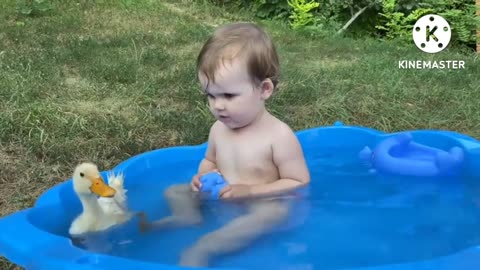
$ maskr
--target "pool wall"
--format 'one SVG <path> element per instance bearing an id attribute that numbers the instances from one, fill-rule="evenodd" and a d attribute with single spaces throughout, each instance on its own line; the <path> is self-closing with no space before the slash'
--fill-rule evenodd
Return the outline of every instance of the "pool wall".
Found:
<path id="1" fill-rule="evenodd" d="M 6 257 L 9 261 L 29 269 L 180 269 L 180 267 L 139 261 L 123 258 L 93 253 L 74 246 L 69 238 L 60 236 L 65 233 L 71 221 L 81 210 L 80 204 L 73 192 L 71 178 L 52 187 L 40 196 L 33 207 L 13 213 L 0 219 L 0 255 Z M 328 149 L 339 147 L 348 147 L 352 149 L 352 153 L 356 153 L 366 146 L 373 147 L 382 140 L 397 133 L 385 133 L 365 127 L 345 126 L 339 122 L 332 126 L 320 127 L 296 132 L 304 151 L 308 163 L 309 159 Z M 205 153 L 206 143 L 194 146 L 183 146 L 160 149 L 144 153 L 133 157 L 119 164 L 112 170 L 124 172 L 127 186 L 136 184 L 128 181 L 128 179 L 136 179 L 141 172 L 149 168 L 162 168 L 165 172 L 165 178 L 178 173 L 174 165 L 179 162 L 191 164 L 193 171 Z M 480 179 L 480 142 L 473 138 L 457 133 L 449 131 L 423 130 L 410 131 L 415 142 L 446 150 L 454 146 L 460 146 L 465 152 L 465 162 L 461 172 Z M 440 257 L 432 260 L 393 265 L 387 265 L 363 268 L 352 268 L 347 270 L 480 270 L 480 246 L 476 246 L 445 257 Z M 107 172 L 101 172 L 105 178 Z"/>

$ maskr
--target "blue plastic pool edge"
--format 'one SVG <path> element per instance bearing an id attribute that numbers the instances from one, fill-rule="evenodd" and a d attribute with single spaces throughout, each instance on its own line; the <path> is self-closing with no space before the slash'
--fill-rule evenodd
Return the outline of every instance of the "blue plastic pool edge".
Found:
<path id="1" fill-rule="evenodd" d="M 58 236 L 41 230 L 28 222 L 27 215 L 32 208 L 28 208 L 9 215 L 0 219 L 0 255 L 5 257 L 12 262 L 28 269 L 44 269 L 48 270 L 61 269 L 103 269 L 107 268 L 134 269 L 181 269 L 177 266 L 152 263 L 93 253 L 73 246 L 70 239 Z M 480 245 L 450 255 L 429 260 L 400 264 L 370 267 L 343 269 L 346 270 L 475 270 L 480 269 Z M 416 131 L 410 132 L 434 132 L 457 140 L 469 156 L 468 166 L 480 168 L 480 142 L 470 137 L 458 133 L 447 131 Z M 60 204 L 60 190 L 67 185 L 71 185 L 71 179 L 68 180 L 53 187 L 40 196 L 33 207 L 38 208 Z M 373 129 L 361 127 L 336 125 L 327 127 L 321 127 L 295 132 L 302 142 L 302 137 L 321 130 L 334 129 L 354 129 L 380 136 L 391 136 L 396 133 L 387 134 Z M 122 170 L 133 164 L 145 154 L 145 153 L 133 157 L 119 164 L 114 170 Z M 206 144 L 195 146 L 184 146 L 155 150 L 164 152 L 175 151 L 181 148 L 190 148 L 205 149 Z"/>

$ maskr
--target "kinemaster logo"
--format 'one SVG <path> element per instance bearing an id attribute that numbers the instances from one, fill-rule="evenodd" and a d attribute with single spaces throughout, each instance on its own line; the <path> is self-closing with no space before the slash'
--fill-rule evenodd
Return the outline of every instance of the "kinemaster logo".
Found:
<path id="1" fill-rule="evenodd" d="M 450 26 L 446 19 L 441 16 L 433 14 L 428 14 L 417 20 L 412 30 L 412 36 L 414 44 L 418 47 L 418 49 L 426 53 L 433 54 L 438 53 L 445 49 L 449 43 L 452 35 L 452 31 Z M 400 60 L 397 66 L 401 69 L 465 69 L 465 62 L 462 60 L 444 60 L 436 61 L 414 60 Z"/>

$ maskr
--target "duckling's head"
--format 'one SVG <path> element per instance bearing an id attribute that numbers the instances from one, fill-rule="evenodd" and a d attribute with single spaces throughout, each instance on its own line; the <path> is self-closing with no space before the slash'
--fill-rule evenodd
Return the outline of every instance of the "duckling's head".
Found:
<path id="1" fill-rule="evenodd" d="M 79 194 L 88 195 L 95 194 L 102 197 L 114 197 L 116 190 L 105 184 L 98 170 L 97 166 L 91 163 L 82 163 L 75 168 L 73 176 L 73 186 L 76 193 Z"/>

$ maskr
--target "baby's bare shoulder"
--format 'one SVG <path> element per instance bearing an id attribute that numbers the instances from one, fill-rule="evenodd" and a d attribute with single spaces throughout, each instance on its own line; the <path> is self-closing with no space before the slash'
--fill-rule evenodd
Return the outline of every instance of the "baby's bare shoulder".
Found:
<path id="1" fill-rule="evenodd" d="M 269 137 L 271 141 L 272 149 L 276 152 L 289 152 L 288 149 L 295 149 L 299 147 L 299 142 L 297 137 L 293 130 L 289 125 L 282 121 L 276 118 L 274 125 L 268 130 L 272 134 Z"/>
<path id="2" fill-rule="evenodd" d="M 285 136 L 290 137 L 295 134 L 294 133 L 291 127 L 287 124 L 279 119 L 275 117 L 273 117 L 271 125 L 268 130 L 269 130 L 269 132 L 276 135 L 275 138 L 281 137 Z"/>
<path id="3" fill-rule="evenodd" d="M 222 127 L 222 126 L 221 122 L 217 121 L 211 126 L 210 131 L 210 136 L 213 137 L 217 134 L 218 134 L 220 130 Z"/>

